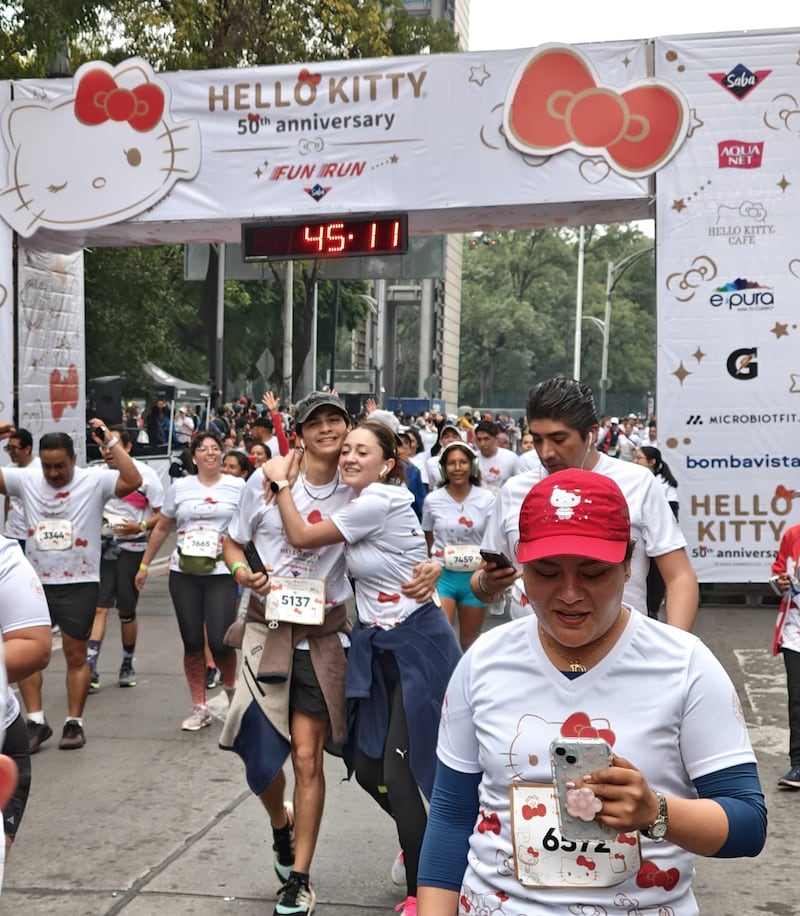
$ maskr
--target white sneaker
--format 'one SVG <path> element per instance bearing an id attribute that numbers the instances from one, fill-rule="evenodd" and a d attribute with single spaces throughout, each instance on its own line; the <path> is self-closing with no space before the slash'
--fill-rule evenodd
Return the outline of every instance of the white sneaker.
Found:
<path id="1" fill-rule="evenodd" d="M 182 722 L 182 730 L 195 731 L 210 725 L 213 721 L 213 717 L 207 706 L 195 705 L 192 709 L 190 716 Z"/>
<path id="2" fill-rule="evenodd" d="M 402 849 L 397 855 L 392 865 L 391 874 L 392 883 L 397 886 L 406 886 L 406 872 L 404 860 L 404 855 Z"/>

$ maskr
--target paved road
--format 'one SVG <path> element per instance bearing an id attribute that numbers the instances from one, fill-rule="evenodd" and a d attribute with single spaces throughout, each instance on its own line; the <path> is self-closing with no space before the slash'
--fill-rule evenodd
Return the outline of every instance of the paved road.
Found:
<path id="1" fill-rule="evenodd" d="M 89 698 L 84 720 L 89 744 L 81 751 L 59 752 L 55 736 L 33 760 L 34 786 L 22 829 L 8 862 L 0 914 L 124 916 L 232 914 L 238 916 L 270 916 L 277 884 L 271 865 L 271 840 L 264 815 L 246 788 L 239 758 L 218 750 L 219 723 L 198 733 L 181 732 L 180 723 L 191 706 L 182 671 L 180 642 L 168 598 L 165 576 L 154 576 L 143 597 L 137 663 L 138 687 L 120 690 L 114 677 L 119 664 L 118 625 L 112 619 L 100 663 L 102 690 Z M 757 860 L 699 860 L 696 885 L 703 915 L 765 914 L 800 916 L 793 872 L 800 793 L 780 792 L 774 782 L 786 768 L 785 690 L 781 662 L 769 656 L 774 610 L 749 607 L 708 607 L 701 611 L 698 632 L 716 651 L 737 684 L 757 750 L 770 810 L 770 838 L 766 852 Z M 313 874 L 320 916 L 389 915 L 402 896 L 389 880 L 389 867 L 398 848 L 391 823 L 356 784 L 341 781 L 342 765 L 332 760 L 327 762 L 328 800 Z M 63 656 L 57 651 L 45 676 L 46 712 L 58 732 L 65 713 Z M 211 706 L 224 716 L 225 697 L 217 690 Z"/>

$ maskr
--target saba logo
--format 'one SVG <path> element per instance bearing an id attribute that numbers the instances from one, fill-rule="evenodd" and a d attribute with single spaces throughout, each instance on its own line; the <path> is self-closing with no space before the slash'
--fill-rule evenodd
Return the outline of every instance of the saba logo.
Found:
<path id="1" fill-rule="evenodd" d="M 752 380 L 758 377 L 757 348 L 740 348 L 732 352 L 727 359 L 726 366 L 728 374 L 733 378 L 737 380 Z"/>
<path id="2" fill-rule="evenodd" d="M 765 286 L 756 282 L 741 278 L 738 278 L 715 289 L 709 299 L 709 303 L 712 307 L 717 308 L 725 306 L 730 310 L 751 311 L 764 311 L 771 310 L 774 306 L 774 296 L 772 287 Z"/>
<path id="3" fill-rule="evenodd" d="M 771 70 L 760 70 L 752 71 L 744 65 L 739 63 L 727 73 L 710 73 L 709 76 L 738 99 L 742 100 L 758 85 L 770 75 Z"/>

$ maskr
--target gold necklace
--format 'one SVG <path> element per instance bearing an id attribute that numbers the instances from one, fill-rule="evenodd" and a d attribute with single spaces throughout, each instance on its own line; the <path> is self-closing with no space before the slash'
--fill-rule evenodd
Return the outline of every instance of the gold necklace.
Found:
<path id="1" fill-rule="evenodd" d="M 588 669 L 582 662 L 583 655 L 571 658 L 560 651 L 553 643 L 548 633 L 542 627 L 540 622 L 538 625 L 540 640 L 543 640 L 551 651 L 569 664 L 569 670 L 573 673 L 586 673 Z M 590 652 L 605 642 L 612 633 L 625 610 L 621 607 L 619 614 L 615 621 L 602 637 L 590 644 L 591 645 Z"/>

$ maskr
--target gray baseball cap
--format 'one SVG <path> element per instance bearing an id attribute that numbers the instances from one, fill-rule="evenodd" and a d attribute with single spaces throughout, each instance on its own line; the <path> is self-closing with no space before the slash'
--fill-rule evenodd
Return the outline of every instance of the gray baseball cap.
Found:
<path id="1" fill-rule="evenodd" d="M 313 391 L 295 405 L 295 423 L 299 425 L 303 424 L 310 416 L 315 411 L 323 407 L 328 407 L 336 409 L 343 415 L 345 419 L 349 420 L 349 416 L 343 402 L 334 394 L 330 392 L 318 391 Z"/>

